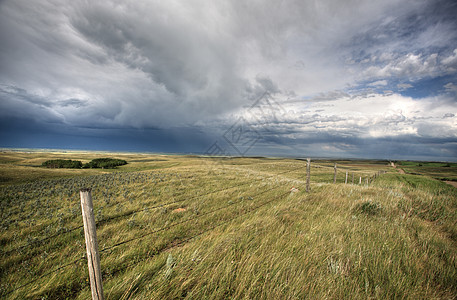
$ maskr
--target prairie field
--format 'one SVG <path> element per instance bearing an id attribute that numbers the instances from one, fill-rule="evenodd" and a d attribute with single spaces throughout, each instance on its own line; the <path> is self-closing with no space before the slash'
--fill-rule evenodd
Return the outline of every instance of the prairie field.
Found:
<path id="1" fill-rule="evenodd" d="M 402 161 L 398 164 L 406 173 L 416 175 L 423 175 L 435 178 L 440 180 L 457 181 L 457 163 L 430 162 L 420 162 Z"/>
<path id="2" fill-rule="evenodd" d="M 428 167 L 446 169 L 446 174 L 440 177 L 431 171 L 420 175 L 401 174 L 386 161 L 311 160 L 310 192 L 306 192 L 306 160 L 278 158 L 214 158 L 197 156 L 83 152 L 18 152 L 4 151 L 0 156 L 0 296 L 6 299 L 87 299 L 91 298 L 79 192 L 81 188 L 91 188 L 95 216 L 105 299 L 396 299 L 457 299 L 457 189 L 435 178 L 457 178 L 457 165 Z M 129 164 L 113 169 L 47 169 L 40 166 L 48 159 L 70 159 L 85 162 L 102 156 L 126 160 Z M 425 167 L 398 165 L 406 171 Z M 336 184 L 333 183 L 335 162 L 337 166 Z"/>

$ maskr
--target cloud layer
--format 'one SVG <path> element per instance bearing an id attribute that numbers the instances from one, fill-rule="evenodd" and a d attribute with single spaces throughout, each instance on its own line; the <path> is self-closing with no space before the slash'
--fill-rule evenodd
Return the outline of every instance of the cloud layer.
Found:
<path id="1" fill-rule="evenodd" d="M 87 136 L 90 129 L 105 130 L 160 130 L 171 132 L 177 128 L 187 128 L 191 136 L 218 136 L 241 116 L 246 116 L 253 127 L 263 126 L 246 115 L 246 109 L 265 92 L 269 92 L 285 111 L 280 120 L 269 120 L 268 130 L 282 143 L 287 143 L 292 154 L 301 140 L 326 135 L 327 139 L 318 142 L 333 149 L 337 135 L 358 140 L 342 150 L 353 155 L 364 152 L 360 141 L 371 139 L 392 139 L 403 136 L 414 138 L 416 143 L 425 147 L 434 139 L 445 139 L 452 149 L 456 147 L 457 25 L 455 18 L 457 7 L 453 1 L 392 0 L 375 2 L 360 0 L 342 1 L 227 1 L 223 3 L 203 1 L 126 1 L 103 0 L 93 3 L 74 1 L 65 4 L 52 0 L 33 2 L 22 0 L 0 1 L 0 116 L 4 120 L 1 131 L 17 131 L 15 119 L 40 124 L 45 131 L 60 126 Z M 281 148 L 266 139 L 262 142 L 275 154 Z M 9 134 L 3 145 L 20 145 Z M 157 143 L 164 140 L 156 135 L 152 135 Z M 176 147 L 176 151 L 187 151 L 184 146 Z M 205 144 L 207 138 L 195 138 Z M 450 157 L 440 153 L 437 157 Z"/>

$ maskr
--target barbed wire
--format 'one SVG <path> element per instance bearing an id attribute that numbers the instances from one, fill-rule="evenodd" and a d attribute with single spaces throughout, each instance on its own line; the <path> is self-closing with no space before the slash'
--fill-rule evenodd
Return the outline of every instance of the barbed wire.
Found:
<path id="1" fill-rule="evenodd" d="M 164 207 L 174 204 L 192 200 L 196 198 L 203 197 L 207 196 L 211 194 L 229 190 L 235 188 L 247 185 L 257 181 L 292 172 L 306 167 L 301 166 L 300 167 L 273 174 L 269 176 L 252 180 L 233 186 L 221 189 L 215 190 L 202 194 L 196 195 L 192 197 L 173 201 L 157 205 L 134 210 L 115 216 L 110 216 L 101 220 L 96 222 L 97 226 L 98 226 L 111 221 L 117 219 L 130 216 L 141 212 Z M 8 255 L 34 245 L 38 245 L 64 234 L 66 234 L 74 231 L 83 228 L 83 225 L 79 225 L 74 227 L 52 235 L 46 237 L 36 241 L 34 241 L 30 244 L 23 245 L 13 249 L 7 251 L 2 254 Z M 321 168 L 334 169 L 334 167 L 313 164 L 310 166 Z M 356 171 L 346 168 L 340 168 L 346 170 L 351 170 L 354 172 L 366 174 L 366 173 L 373 174 L 372 172 Z M 179 197 L 184 195 L 187 193 L 181 193 L 179 194 L 173 195 L 170 197 Z M 120 202 L 116 202 L 117 205 Z M 193 178 L 189 176 L 188 178 Z M 155 181 L 155 186 L 157 183 Z"/>
<path id="2" fill-rule="evenodd" d="M 203 197 L 207 196 L 211 194 L 229 190 L 235 188 L 247 185 L 257 181 L 262 180 L 279 175 L 295 171 L 305 167 L 301 166 L 300 167 L 271 175 L 266 177 L 247 181 L 238 185 L 216 190 L 212 191 L 202 194 L 193 196 L 189 198 L 182 199 L 169 202 L 152 206 L 130 211 L 119 215 L 108 217 L 96 222 L 96 225 L 100 225 L 113 220 L 133 215 L 137 213 L 149 210 L 160 208 L 174 204 L 192 200 L 196 198 Z M 39 240 L 34 241 L 30 244 L 23 245 L 7 251 L 2 253 L 4 255 L 8 255 L 34 245 L 39 245 L 49 240 L 74 231 L 83 228 L 83 225 L 79 225 L 57 233 L 43 238 Z M 172 197 L 179 197 L 185 195 L 185 192 L 175 195 L 170 196 Z M 117 205 L 120 202 L 116 202 Z"/>
<path id="3" fill-rule="evenodd" d="M 200 214 L 194 217 L 189 218 L 172 224 L 131 239 L 125 240 L 105 248 L 99 251 L 100 254 L 122 245 L 145 237 L 174 227 L 200 218 L 204 216 L 209 215 L 222 210 L 229 207 L 242 202 L 241 200 L 218 208 L 208 212 Z M 4 294 L 4 296 L 10 295 L 16 291 L 25 287 L 41 279 L 42 278 L 47 277 L 82 260 L 86 258 L 86 255 L 81 256 L 81 257 L 74 260 L 55 269 L 43 274 L 32 280 Z M 261 192 L 251 197 L 256 197 L 279 187 L 274 187 Z M 196 235 L 190 238 L 198 236 Z M 230 219 L 233 220 L 234 218 Z"/>
<path id="4" fill-rule="evenodd" d="M 79 225 L 79 226 L 74 227 L 66 230 L 62 232 L 59 232 L 55 234 L 51 235 L 39 240 L 34 241 L 30 244 L 26 244 L 7 251 L 2 253 L 4 254 L 2 255 L 8 255 L 14 252 L 20 251 L 25 248 L 30 247 L 33 245 L 38 245 L 43 243 L 49 240 L 57 237 L 61 235 L 69 233 L 79 229 L 83 229 L 83 225 Z"/>
<path id="5" fill-rule="evenodd" d="M 130 267 L 137 265 L 142 262 L 157 255 L 173 248 L 179 247 L 181 245 L 195 238 L 213 230 L 218 227 L 222 226 L 233 221 L 238 218 L 242 216 L 252 212 L 290 193 L 291 192 L 287 191 L 279 196 L 273 197 L 269 200 L 251 209 L 239 214 L 235 217 L 231 218 L 211 227 L 200 232 L 190 237 L 186 238 L 182 240 L 177 243 L 176 242 L 159 250 L 136 261 L 134 263 L 128 264 L 116 270 L 115 273 L 117 273 Z M 109 279 L 105 280 L 108 281 Z"/>
<path id="6" fill-rule="evenodd" d="M 48 277 L 48 276 L 53 274 L 76 263 L 81 260 L 82 260 L 86 259 L 86 255 L 84 255 L 74 260 L 55 269 L 41 275 L 32 280 L 31 280 L 24 284 L 2 295 L 5 296 L 9 295 L 11 294 L 18 290 L 23 288 L 41 279 L 41 278 Z"/>
<path id="7" fill-rule="evenodd" d="M 377 174 L 377 172 L 369 171 L 364 171 L 356 170 L 346 167 L 338 165 L 337 170 L 339 169 L 341 170 L 350 171 L 354 173 L 359 173 L 372 175 Z M 322 168 L 330 169 L 334 170 L 334 167 L 321 165 L 313 164 L 312 162 L 311 167 Z"/>
<path id="8" fill-rule="evenodd" d="M 300 167 L 273 174 L 269 176 L 247 181 L 238 185 L 212 191 L 202 194 L 196 195 L 190 198 L 182 199 L 140 209 L 128 212 L 121 215 L 109 217 L 98 222 L 97 225 L 116 219 L 132 215 L 147 210 L 159 208 L 205 196 L 243 186 L 257 181 L 303 169 L 305 166 Z M 136 237 L 122 241 L 108 247 L 103 248 L 100 253 L 106 252 L 120 246 L 169 229 L 189 222 L 217 212 L 242 202 L 244 200 L 240 200 L 218 208 L 157 229 L 140 235 Z M 132 264 L 126 265 L 123 269 L 139 263 L 162 252 L 185 243 L 190 240 L 223 225 L 233 221 L 241 216 L 251 212 L 279 198 L 274 196 L 273 198 L 238 215 L 222 222 L 196 234 L 162 249 L 158 252 L 144 258 Z M 10 291 L 2 295 L 6 296 L 9 295 L 43 278 L 47 277 L 80 261 L 87 257 L 84 255 L 66 264 L 62 265 L 31 280 Z M 83 228 L 83 224 L 69 229 L 46 237 L 38 241 L 33 242 L 32 244 L 39 244 L 67 233 Z M 5 252 L 3 254 L 7 255 L 15 251 L 21 250 L 31 245 L 27 244 Z M 358 173 L 369 174 L 376 174 L 372 172 L 353 170 L 349 168 L 339 167 L 341 169 Z M 275 186 L 254 195 L 253 197 L 257 197 L 267 192 L 280 188 Z M 332 169 L 335 167 L 312 164 L 313 167 Z M 280 198 L 290 192 L 285 192 L 278 197 Z M 185 193 L 171 196 L 173 197 L 185 195 Z M 186 179 L 193 177 L 185 177 Z"/>
<path id="9" fill-rule="evenodd" d="M 197 216 L 191 217 L 181 221 L 168 225 L 152 231 L 150 231 L 139 236 L 122 241 L 110 246 L 106 247 L 99 252 L 102 253 L 127 243 L 144 238 L 144 237 L 158 233 L 188 222 L 201 218 L 201 217 L 209 215 L 239 203 L 243 202 L 243 199 L 218 208 L 211 211 L 199 214 Z M 279 187 L 273 187 L 252 196 L 253 198 L 275 189 Z"/>
<path id="10" fill-rule="evenodd" d="M 104 222 L 123 217 L 130 216 L 137 213 L 153 209 L 162 208 L 162 207 L 187 201 L 193 200 L 193 199 L 207 196 L 211 194 L 229 190 L 234 188 L 238 188 L 252 183 L 258 181 L 270 178 L 279 175 L 295 171 L 299 169 L 304 168 L 302 165 L 301 167 L 291 170 L 289 170 L 271 175 L 267 177 L 259 178 L 252 180 L 244 182 L 235 186 L 231 186 L 226 188 L 215 190 L 202 194 L 196 195 L 189 198 L 182 199 L 169 202 L 162 204 L 157 205 L 130 211 L 123 214 L 111 217 L 97 222 L 97 225 Z M 177 195 L 172 195 L 172 197 L 186 195 L 184 193 Z"/>

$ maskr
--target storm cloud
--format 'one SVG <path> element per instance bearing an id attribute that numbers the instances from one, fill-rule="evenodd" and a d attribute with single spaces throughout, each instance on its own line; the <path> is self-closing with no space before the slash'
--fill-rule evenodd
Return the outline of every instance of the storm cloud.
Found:
<path id="1" fill-rule="evenodd" d="M 223 135 L 241 117 L 263 137 L 249 151 L 271 155 L 304 155 L 323 152 L 331 156 L 361 156 L 380 155 L 371 145 L 402 151 L 407 140 L 417 149 L 417 157 L 435 159 L 453 159 L 457 145 L 456 91 L 457 79 L 457 5 L 452 1 L 407 0 L 369 1 L 228 1 L 222 2 L 194 1 L 73 1 L 66 3 L 51 0 L 34 2 L 5 0 L 0 3 L 0 89 L 1 147 L 76 147 L 87 143 L 89 148 L 125 149 L 124 144 L 129 144 L 133 151 L 202 152 L 217 139 L 224 140 Z M 277 114 L 257 118 L 248 109 L 266 93 L 277 103 Z M 343 144 L 337 137 L 347 138 Z M 448 150 L 438 151 L 439 145 Z"/>

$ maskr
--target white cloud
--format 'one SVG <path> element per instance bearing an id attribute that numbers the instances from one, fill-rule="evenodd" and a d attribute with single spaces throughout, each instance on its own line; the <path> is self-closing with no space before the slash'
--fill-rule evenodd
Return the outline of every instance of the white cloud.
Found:
<path id="1" fill-rule="evenodd" d="M 420 101 L 397 94 L 373 94 L 367 95 L 337 98 L 323 102 L 310 100 L 288 102 L 287 111 L 279 114 L 270 114 L 271 118 L 263 121 L 260 125 L 269 127 L 271 132 L 282 133 L 288 133 L 290 137 L 299 138 L 304 136 L 317 135 L 326 133 L 363 138 L 376 138 L 395 137 L 405 135 L 410 135 L 423 138 L 457 138 L 457 125 L 456 120 L 457 110 L 452 100 L 444 96 L 425 98 Z M 241 115 L 252 124 L 257 124 L 257 118 L 251 115 L 246 111 L 240 111 Z M 234 121 L 229 118 L 226 122 Z"/>
<path id="2" fill-rule="evenodd" d="M 367 85 L 370 86 L 377 87 L 380 86 L 386 86 L 388 84 L 387 80 L 380 80 L 378 81 L 372 82 Z"/>
<path id="3" fill-rule="evenodd" d="M 448 92 L 450 92 L 457 93 L 457 85 L 456 85 L 453 83 L 448 83 L 444 85 L 445 90 Z"/>
<path id="4" fill-rule="evenodd" d="M 457 49 L 454 49 L 453 53 L 454 54 L 447 57 L 442 60 L 443 65 L 446 67 L 448 72 L 456 72 L 457 70 Z"/>
<path id="5" fill-rule="evenodd" d="M 446 113 L 456 114 L 451 94 L 417 100 L 386 91 L 383 95 L 376 92 L 379 87 L 407 89 L 418 79 L 445 75 L 454 77 L 457 70 L 457 28 L 448 3 L 429 0 L 343 1 L 326 0 L 306 2 L 295 0 L 286 2 L 264 1 L 241 1 L 211 2 L 199 0 L 185 2 L 173 1 L 147 1 L 121 2 L 113 0 L 101 0 L 89 5 L 85 1 L 75 0 L 64 5 L 54 0 L 35 1 L 0 1 L 0 76 L 2 113 L 45 122 L 65 123 L 70 126 L 119 127 L 155 127 L 168 128 L 179 125 L 211 124 L 210 129 L 223 127 L 233 121 L 230 116 L 247 106 L 265 91 L 273 93 L 282 104 L 284 111 L 268 124 L 284 136 L 307 135 L 336 132 L 341 136 L 373 137 L 409 135 L 420 136 L 455 136 L 455 116 L 442 118 Z M 452 78 L 444 87 L 448 92 L 456 90 Z"/>
<path id="6" fill-rule="evenodd" d="M 397 84 L 397 89 L 398 87 L 399 91 L 403 91 L 408 89 L 414 86 L 410 85 L 412 84 L 404 83 L 399 83 L 401 84 Z"/>
<path id="7" fill-rule="evenodd" d="M 345 43 L 363 32 L 367 35 L 380 23 L 386 26 L 399 20 L 410 12 L 423 9 L 425 4 L 414 1 L 400 2 L 393 0 L 376 3 L 365 1 L 344 4 L 331 1 L 320 1 L 314 5 L 305 5 L 299 1 L 285 3 L 241 2 L 209 3 L 205 1 L 185 2 L 140 2 L 120 4 L 114 1 L 104 0 L 88 7 L 84 1 L 75 1 L 65 6 L 50 0 L 31 3 L 23 0 L 2 2 L 0 13 L 0 37 L 3 41 L 0 54 L 0 83 L 26 89 L 29 94 L 42 96 L 50 102 L 78 99 L 88 102 L 84 114 L 75 115 L 76 108 L 52 108 L 68 122 L 76 124 L 91 122 L 132 126 L 171 126 L 179 122 L 183 124 L 236 109 L 257 96 L 260 84 L 257 78 L 268 78 L 277 91 L 302 96 L 310 96 L 334 90 L 343 90 L 349 84 L 354 84 L 360 77 L 357 69 L 348 69 L 344 57 L 355 49 L 343 48 Z M 376 78 L 400 74 L 411 76 L 432 73 L 438 57 L 434 54 L 426 56 L 411 54 L 381 66 L 373 66 L 362 75 Z M 396 56 L 395 50 L 379 54 L 378 59 L 386 62 Z M 387 79 L 380 79 L 377 84 L 383 85 Z"/>
<path id="8" fill-rule="evenodd" d="M 429 55 L 425 55 L 409 53 L 408 54 L 398 57 L 384 64 L 378 64 L 368 67 L 362 74 L 362 78 L 384 78 L 393 76 L 403 78 L 408 78 L 411 80 L 416 80 L 424 77 L 435 76 L 439 73 L 441 73 L 441 68 L 437 62 L 438 54 L 434 53 Z"/>

